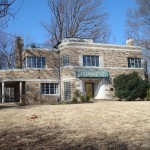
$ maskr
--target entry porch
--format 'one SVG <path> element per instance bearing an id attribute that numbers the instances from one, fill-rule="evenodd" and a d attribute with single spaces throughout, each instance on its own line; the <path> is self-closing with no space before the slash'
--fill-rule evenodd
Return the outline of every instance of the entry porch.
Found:
<path id="1" fill-rule="evenodd" d="M 24 94 L 25 96 L 25 81 L 1 81 L 0 84 L 0 103 L 5 103 L 14 102 L 18 102 L 22 103 L 22 98 Z"/>

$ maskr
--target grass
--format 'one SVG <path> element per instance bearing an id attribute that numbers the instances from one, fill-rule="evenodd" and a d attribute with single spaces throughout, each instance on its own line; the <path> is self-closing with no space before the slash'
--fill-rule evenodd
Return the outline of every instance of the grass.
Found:
<path id="1" fill-rule="evenodd" d="M 150 149 L 150 102 L 137 102 L 103 101 L 94 103 L 65 105 L 49 105 L 27 106 L 13 107 L 0 104 L 0 149 L 9 150 L 14 149 L 27 149 L 32 150 L 34 149 L 39 150 L 46 149 L 54 150 L 58 149 L 73 150 L 81 149 L 96 150 L 125 150 L 129 149 L 134 150 Z"/>

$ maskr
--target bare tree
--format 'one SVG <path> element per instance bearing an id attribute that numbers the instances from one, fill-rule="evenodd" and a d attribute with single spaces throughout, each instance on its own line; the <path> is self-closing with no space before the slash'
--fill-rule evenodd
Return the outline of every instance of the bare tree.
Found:
<path id="1" fill-rule="evenodd" d="M 15 0 L 0 0 L 0 29 L 2 29 L 6 27 L 8 22 L 10 18 L 10 17 L 14 17 L 16 13 L 16 12 L 17 11 L 13 12 L 12 13 L 11 6 L 14 4 Z"/>
<path id="2" fill-rule="evenodd" d="M 150 0 L 136 0 L 137 6 L 135 9 L 129 10 L 128 9 L 127 18 L 128 16 L 127 25 L 127 36 L 135 39 L 136 44 L 150 51 L 150 19 Z"/>
<path id="3" fill-rule="evenodd" d="M 13 8 L 14 4 L 17 0 L 0 0 L 0 69 L 8 68 L 13 68 L 15 63 L 15 56 L 14 45 L 14 41 L 16 37 L 15 36 L 4 32 L 3 29 L 7 27 L 8 26 L 8 22 L 10 19 L 11 18 L 15 18 L 18 13 L 19 12 L 21 7 L 23 4 L 24 0 L 18 1 L 18 5 Z"/>
<path id="4" fill-rule="evenodd" d="M 127 24 L 127 33 L 126 33 L 129 38 L 133 38 L 135 42 L 135 44 L 142 47 L 143 49 L 143 53 L 148 64 L 148 69 L 150 73 L 150 33 L 149 35 L 150 31 L 150 0 L 135 0 L 135 1 L 137 5 L 135 9 L 132 9 L 128 10 L 127 17 L 128 17 Z"/>
<path id="5" fill-rule="evenodd" d="M 14 68 L 15 62 L 15 52 L 14 43 L 14 39 L 6 35 L 7 34 L 0 33 L 0 40 L 1 38 L 0 45 L 0 69 L 10 69 Z"/>
<path id="6" fill-rule="evenodd" d="M 92 38 L 96 41 L 103 42 L 103 43 L 108 41 L 110 34 L 110 28 L 106 21 L 108 16 L 103 7 L 103 1 L 101 0 L 48 0 L 48 5 L 50 10 L 50 14 L 51 18 L 50 23 L 41 23 L 42 25 L 48 32 L 50 36 L 50 40 L 53 47 L 56 43 L 60 43 L 63 38 L 68 37 Z"/>

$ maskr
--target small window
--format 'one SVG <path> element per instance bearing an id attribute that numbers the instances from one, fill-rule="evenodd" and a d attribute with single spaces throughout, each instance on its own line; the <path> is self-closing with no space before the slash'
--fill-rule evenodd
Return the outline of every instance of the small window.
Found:
<path id="1" fill-rule="evenodd" d="M 70 60 L 69 55 L 64 55 L 63 58 L 63 66 L 69 66 L 70 62 Z"/>
<path id="2" fill-rule="evenodd" d="M 69 82 L 64 82 L 64 100 L 71 100 L 71 83 Z"/>
<path id="3" fill-rule="evenodd" d="M 26 68 L 45 68 L 45 57 L 35 57 L 30 56 L 26 57 Z"/>
<path id="4" fill-rule="evenodd" d="M 41 94 L 59 94 L 58 85 L 58 83 L 42 83 L 41 86 Z"/>
<path id="5" fill-rule="evenodd" d="M 128 67 L 131 68 L 141 68 L 141 58 L 128 58 Z"/>
<path id="6" fill-rule="evenodd" d="M 99 56 L 90 56 L 84 55 L 83 58 L 83 66 L 94 66 L 98 67 L 99 65 Z"/>

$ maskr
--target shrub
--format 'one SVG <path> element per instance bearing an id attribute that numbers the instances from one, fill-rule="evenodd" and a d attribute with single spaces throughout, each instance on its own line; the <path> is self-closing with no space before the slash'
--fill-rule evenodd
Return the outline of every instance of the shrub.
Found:
<path id="1" fill-rule="evenodd" d="M 90 100 L 90 96 L 86 95 L 85 98 L 85 102 L 89 102 Z"/>
<path id="2" fill-rule="evenodd" d="M 79 90 L 77 90 L 73 93 L 74 95 L 74 96 L 78 98 L 78 96 L 79 98 L 81 94 Z"/>
<path id="3" fill-rule="evenodd" d="M 149 102 L 150 100 L 150 87 L 147 92 L 147 94 L 146 98 Z"/>
<path id="4" fill-rule="evenodd" d="M 122 99 L 129 100 L 134 100 L 138 98 L 144 98 L 146 96 L 148 87 L 148 82 L 144 80 L 138 76 L 138 73 L 134 72 L 133 73 L 127 74 L 123 74 L 119 75 L 114 79 L 115 95 L 120 98 Z"/>
<path id="5" fill-rule="evenodd" d="M 85 97 L 84 96 L 80 96 L 80 99 L 83 103 L 85 101 Z"/>
<path id="6" fill-rule="evenodd" d="M 73 97 L 72 102 L 77 103 L 77 101 L 78 101 L 76 97 Z"/>

